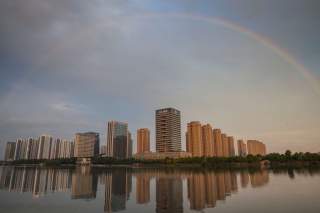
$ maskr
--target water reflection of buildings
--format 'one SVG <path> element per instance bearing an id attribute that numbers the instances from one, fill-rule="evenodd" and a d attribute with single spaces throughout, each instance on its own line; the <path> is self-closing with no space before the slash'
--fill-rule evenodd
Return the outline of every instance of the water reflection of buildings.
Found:
<path id="1" fill-rule="evenodd" d="M 71 171 L 67 169 L 58 169 L 60 170 L 52 169 L 31 168 L 23 167 L 3 167 L 0 179 L 0 189 L 4 189 L 13 192 L 31 192 L 35 198 L 45 194 L 49 191 L 50 192 L 65 192 L 69 191 L 71 184 Z"/>
<path id="2" fill-rule="evenodd" d="M 213 208 L 218 205 L 220 200 L 225 200 L 234 193 L 238 191 L 238 180 L 237 176 L 239 176 L 239 183 L 242 188 L 247 187 L 250 183 L 251 187 L 262 187 L 269 182 L 269 171 L 265 170 L 252 171 L 244 170 L 238 172 L 230 170 L 218 171 L 200 171 L 151 169 L 139 170 L 123 168 L 105 170 L 99 174 L 100 180 L 100 184 L 104 186 L 105 194 L 104 212 L 113 212 L 125 210 L 132 188 L 132 175 L 135 176 L 136 191 L 135 196 L 137 204 L 146 204 L 150 202 L 151 182 L 155 184 L 156 193 L 155 196 L 155 210 L 157 213 L 172 212 L 183 212 L 183 181 L 186 180 L 187 185 L 187 197 L 189 201 L 190 209 L 200 211 L 206 208 Z M 71 193 L 71 199 L 95 199 L 97 190 L 98 178 L 98 172 L 89 167 L 78 167 L 75 169 L 61 169 L 26 167 L 0 167 L 0 189 L 18 193 L 31 192 L 34 197 L 39 197 L 51 192 L 66 192 Z"/>
<path id="3" fill-rule="evenodd" d="M 105 174 L 105 200 L 104 211 L 107 212 L 114 212 L 124 210 L 126 209 L 126 203 L 129 198 L 131 192 L 132 186 L 132 177 L 131 172 L 124 168 L 123 169 L 119 169 L 107 171 Z"/>
<path id="4" fill-rule="evenodd" d="M 188 185 L 188 197 L 190 204 L 190 209 L 197 210 L 202 210 L 206 208 L 211 208 L 215 207 L 218 200 L 225 200 L 227 196 L 231 196 L 231 194 L 238 191 L 237 175 L 236 172 L 225 170 L 227 171 L 215 172 L 209 172 L 211 171 L 200 173 L 192 173 L 188 178 L 187 187 Z M 251 183 L 253 187 L 257 186 L 261 186 L 265 184 L 269 181 L 268 171 L 260 171 L 255 173 L 250 174 Z M 246 187 L 249 182 L 249 172 L 241 172 L 240 175 L 241 186 Z"/>
<path id="5" fill-rule="evenodd" d="M 157 177 L 156 180 L 156 212 L 159 213 L 168 212 L 172 213 L 179 212 L 183 212 L 183 205 L 182 184 L 182 180 L 181 178 L 169 177 L 168 178 L 164 177 Z"/>
<path id="6" fill-rule="evenodd" d="M 97 185 L 98 181 L 98 176 L 94 173 L 91 172 L 91 167 L 89 166 L 80 166 L 82 167 L 77 167 L 75 172 L 72 175 L 72 183 L 71 198 L 74 199 L 92 199 L 96 198 Z"/>

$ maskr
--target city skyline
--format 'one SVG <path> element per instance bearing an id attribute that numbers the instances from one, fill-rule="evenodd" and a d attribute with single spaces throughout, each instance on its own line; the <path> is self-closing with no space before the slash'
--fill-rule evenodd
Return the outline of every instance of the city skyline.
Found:
<path id="1" fill-rule="evenodd" d="M 297 152 L 320 151 L 320 82 L 319 55 L 320 46 L 319 13 L 319 4 L 317 0 L 302 1 L 298 0 L 265 0 L 217 1 L 203 0 L 200 5 L 193 1 L 172 0 L 138 1 L 91 1 L 77 0 L 65 1 L 31 0 L 27 3 L 20 0 L 5 0 L 0 2 L 0 74 L 0 150 L 4 150 L 6 142 L 15 140 L 19 137 L 36 137 L 44 133 L 56 135 L 62 138 L 72 138 L 75 132 L 93 131 L 100 132 L 101 142 L 106 141 L 105 122 L 111 119 L 128 122 L 130 126 L 132 138 L 136 138 L 136 129 L 143 127 L 150 128 L 150 148 L 155 151 L 155 126 L 153 117 L 154 109 L 170 106 L 183 112 L 181 119 L 182 131 L 181 146 L 185 147 L 184 131 L 188 122 L 196 120 L 217 127 L 238 139 L 247 140 L 253 138 L 267 143 L 269 152 L 283 152 L 287 149 Z"/>

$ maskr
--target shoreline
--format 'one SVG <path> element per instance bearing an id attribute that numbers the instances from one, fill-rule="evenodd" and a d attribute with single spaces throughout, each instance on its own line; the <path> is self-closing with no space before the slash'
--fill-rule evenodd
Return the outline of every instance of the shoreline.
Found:
<path id="1" fill-rule="evenodd" d="M 251 163 L 243 162 L 224 162 L 211 164 L 191 163 L 176 163 L 172 164 L 168 163 L 106 163 L 104 164 L 100 163 L 96 163 L 84 165 L 73 163 L 59 163 L 55 164 L 51 162 L 47 163 L 27 163 L 5 162 L 1 162 L 0 166 L 28 167 L 59 167 L 72 168 L 80 166 L 89 166 L 93 168 L 117 168 L 150 169 L 173 168 L 194 169 L 252 169 L 250 168 L 259 169 L 266 169 L 289 168 L 320 168 L 320 161 L 300 161 L 278 162 L 277 161 L 271 162 L 266 162 L 262 163 L 262 162 L 249 162 Z"/>

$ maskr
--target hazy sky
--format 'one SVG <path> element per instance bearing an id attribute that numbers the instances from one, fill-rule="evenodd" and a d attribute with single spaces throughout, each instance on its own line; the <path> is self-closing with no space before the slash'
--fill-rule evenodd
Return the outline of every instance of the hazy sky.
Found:
<path id="1" fill-rule="evenodd" d="M 35 137 L 45 133 L 70 140 L 77 131 L 98 131 L 101 135 L 101 144 L 105 144 L 106 124 L 108 120 L 127 121 L 136 143 L 136 128 L 149 127 L 152 133 L 152 149 L 154 149 L 154 110 L 163 107 L 174 107 L 182 111 L 182 131 L 184 136 L 187 121 L 196 120 L 211 124 L 237 139 L 259 139 L 266 143 L 269 151 L 283 151 L 288 148 L 294 151 L 320 151 L 320 2 L 316 0 L 209 0 L 205 1 L 187 0 L 130 0 L 0 0 L 0 142 L 1 156 L 6 141 L 13 141 L 19 137 Z"/>

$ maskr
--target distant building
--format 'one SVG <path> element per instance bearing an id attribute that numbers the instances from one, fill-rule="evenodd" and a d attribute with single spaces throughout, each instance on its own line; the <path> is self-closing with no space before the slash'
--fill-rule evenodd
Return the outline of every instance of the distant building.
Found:
<path id="1" fill-rule="evenodd" d="M 243 140 L 239 140 L 237 141 L 238 151 L 238 155 L 244 157 L 247 155 L 247 147 Z"/>
<path id="2" fill-rule="evenodd" d="M 263 156 L 266 155 L 266 148 L 265 144 L 262 143 L 262 142 L 255 140 L 248 140 L 247 142 L 247 146 L 248 154 L 255 155 L 259 155 Z"/>
<path id="3" fill-rule="evenodd" d="M 147 128 L 142 128 L 137 130 L 137 153 L 150 152 L 150 130 Z"/>
<path id="4" fill-rule="evenodd" d="M 7 161 L 13 161 L 15 157 L 15 154 L 16 142 L 7 142 L 5 150 L 5 156 L 4 160 Z"/>
<path id="5" fill-rule="evenodd" d="M 193 121 L 187 124 L 187 132 L 186 136 L 187 136 L 186 140 L 187 146 L 187 152 L 192 153 L 190 154 L 194 157 L 199 157 L 203 156 L 203 147 L 202 134 L 201 123 L 198 121 Z"/>
<path id="6" fill-rule="evenodd" d="M 53 139 L 52 136 L 46 135 L 41 135 L 39 139 L 39 144 L 38 155 L 38 159 L 50 159 L 51 149 Z"/>
<path id="7" fill-rule="evenodd" d="M 212 128 L 210 124 L 207 124 L 202 126 L 202 131 L 203 155 L 207 157 L 213 157 L 214 155 L 214 141 L 213 132 Z"/>
<path id="8" fill-rule="evenodd" d="M 128 140 L 127 151 L 128 149 L 127 153 L 128 151 L 127 155 L 127 158 L 132 158 L 133 147 L 133 143 L 132 136 L 130 131 L 128 131 Z"/>
<path id="9" fill-rule="evenodd" d="M 229 147 L 228 138 L 226 134 L 221 134 L 222 144 L 223 155 L 221 156 L 225 157 L 229 157 Z"/>
<path id="10" fill-rule="evenodd" d="M 235 155 L 234 139 L 232 136 L 231 136 L 229 136 L 228 139 L 228 143 L 229 155 L 230 157 L 234 157 Z"/>
<path id="11" fill-rule="evenodd" d="M 222 143 L 221 130 L 219 129 L 214 129 L 213 132 L 214 142 L 214 146 L 215 156 L 220 157 L 224 156 L 223 155 L 223 147 Z"/>
<path id="12" fill-rule="evenodd" d="M 99 133 L 93 132 L 88 132 L 84 133 L 76 133 L 75 138 L 74 152 L 74 156 L 78 158 L 90 158 L 99 155 Z"/>
<path id="13" fill-rule="evenodd" d="M 157 110 L 156 111 L 155 115 L 156 119 L 156 151 L 159 152 L 180 152 L 181 150 L 181 115 L 180 111 L 173 108 L 166 108 Z"/>
<path id="14" fill-rule="evenodd" d="M 16 143 L 16 147 L 14 157 L 15 155 L 14 160 L 20 160 L 24 159 L 25 154 L 25 150 L 24 147 L 25 147 L 23 139 L 17 139 Z"/>
<path id="15" fill-rule="evenodd" d="M 113 121 L 109 121 L 108 124 L 107 145 L 106 143 L 107 149 L 106 155 L 110 157 L 118 158 L 119 159 L 123 159 L 131 157 L 132 153 L 132 144 L 131 135 L 128 130 L 128 124 L 124 122 Z"/>

